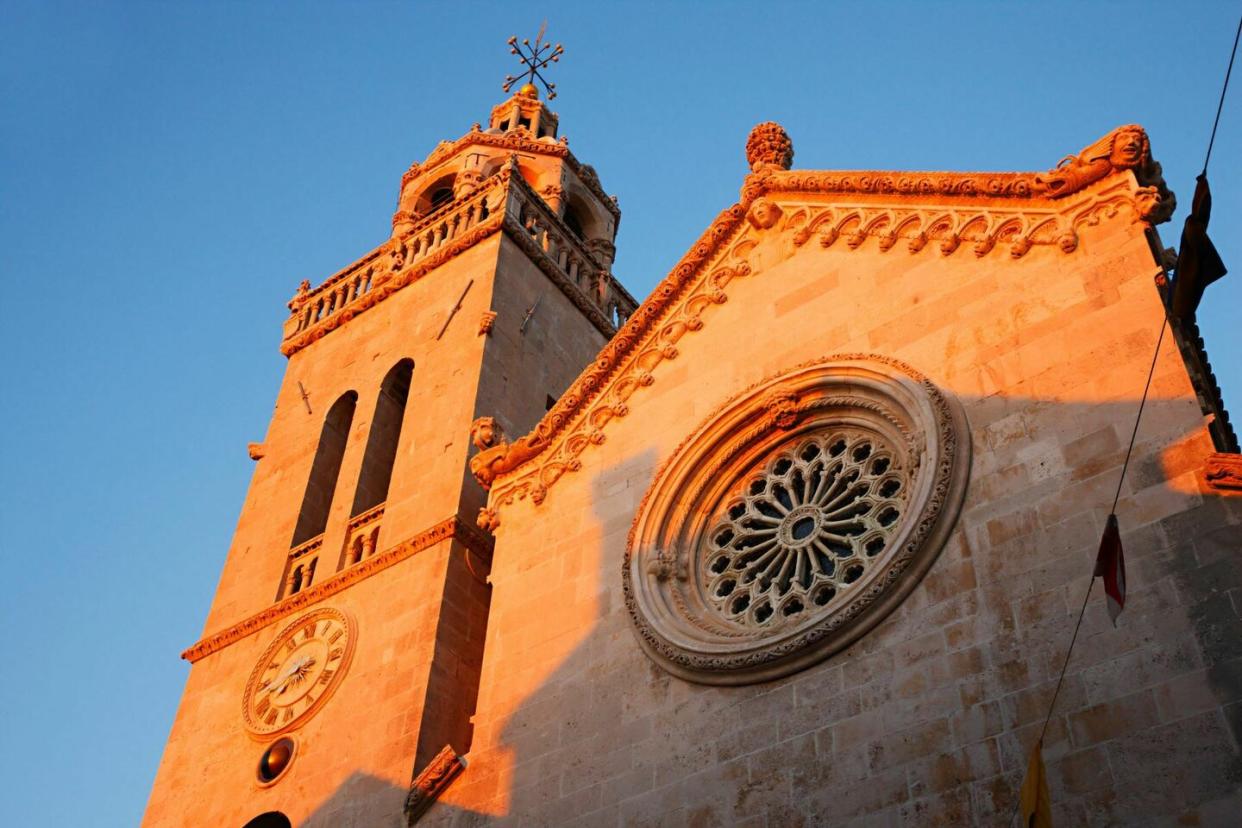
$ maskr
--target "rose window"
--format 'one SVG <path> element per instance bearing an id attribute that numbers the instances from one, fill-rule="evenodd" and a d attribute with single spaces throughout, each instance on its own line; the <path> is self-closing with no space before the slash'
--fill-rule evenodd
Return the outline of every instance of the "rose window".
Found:
<path id="1" fill-rule="evenodd" d="M 966 486 L 969 469 L 969 441 L 961 408 L 928 380 L 894 359 L 850 354 L 806 365 L 768 380 L 729 401 L 690 434 L 659 470 L 635 518 L 622 575 L 626 602 L 644 649 L 658 664 L 679 677 L 706 683 L 738 684 L 770 680 L 808 666 L 855 641 L 891 612 L 919 583 L 952 530 Z"/>
<path id="2" fill-rule="evenodd" d="M 894 455 L 873 433 L 841 430 L 819 436 L 777 453 L 743 484 L 735 499 L 708 533 L 707 552 L 703 559 L 707 595 L 720 612 L 731 620 L 763 625 L 801 614 L 811 606 L 824 607 L 845 594 L 866 573 L 869 563 L 884 551 L 904 508 L 904 475 Z"/>

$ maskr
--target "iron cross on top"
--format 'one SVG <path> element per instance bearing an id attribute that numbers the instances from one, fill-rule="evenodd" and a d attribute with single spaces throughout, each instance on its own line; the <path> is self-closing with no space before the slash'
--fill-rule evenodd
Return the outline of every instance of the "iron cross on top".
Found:
<path id="1" fill-rule="evenodd" d="M 537 80 L 545 86 L 549 100 L 556 98 L 555 84 L 549 82 L 540 74 L 540 70 L 545 68 L 551 63 L 559 62 L 559 58 L 563 53 L 563 46 L 558 43 L 554 46 L 543 41 L 546 30 L 546 22 L 541 26 L 533 46 L 529 39 L 522 39 L 520 46 L 515 35 L 508 39 L 511 53 L 518 56 L 525 69 L 524 73 L 518 76 L 507 75 L 502 89 L 508 93 L 516 82 L 526 80 L 519 90 L 533 92 L 536 98 L 538 94 L 533 81 Z"/>

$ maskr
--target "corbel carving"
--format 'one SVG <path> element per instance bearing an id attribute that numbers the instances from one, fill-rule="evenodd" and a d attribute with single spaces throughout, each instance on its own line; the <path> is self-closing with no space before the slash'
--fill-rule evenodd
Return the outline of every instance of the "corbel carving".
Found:
<path id="1" fill-rule="evenodd" d="M 1175 210 L 1176 200 L 1164 182 L 1161 165 L 1151 157 L 1149 137 L 1141 126 L 1131 124 L 1118 127 L 1075 155 L 1066 156 L 1054 169 L 1034 177 L 1035 193 L 1052 198 L 1060 198 L 1079 191 L 1117 171 L 1131 170 L 1143 188 L 1139 208 L 1140 215 L 1146 220 L 1157 223 L 1167 220 Z"/>
<path id="2" fill-rule="evenodd" d="M 494 311 L 488 310 L 484 310 L 482 314 L 479 325 L 478 335 L 482 336 L 491 334 L 498 314 Z"/>
<path id="3" fill-rule="evenodd" d="M 1208 488 L 1214 490 L 1231 494 L 1242 494 L 1242 454 L 1230 453 L 1212 453 L 1207 459 L 1204 471 L 1204 475 Z"/>
<path id="4" fill-rule="evenodd" d="M 266 455 L 266 450 L 264 444 L 259 442 L 250 442 L 247 447 L 249 457 L 256 462 Z"/>
<path id="5" fill-rule="evenodd" d="M 406 800 L 404 809 L 408 825 L 413 826 L 447 787 L 465 767 L 465 760 L 454 751 L 451 746 L 446 745 L 413 780 Z"/>
<path id="6" fill-rule="evenodd" d="M 512 443 L 507 441 L 500 425 L 491 417 L 480 417 L 471 424 L 471 441 L 479 452 L 469 461 L 472 474 L 483 489 L 488 490 L 495 477 L 511 470 L 537 454 L 544 448 L 544 440 L 535 434 L 525 436 Z"/>
<path id="7" fill-rule="evenodd" d="M 782 214 L 781 208 L 775 203 L 768 199 L 761 197 L 755 200 L 747 214 L 747 221 L 756 229 L 768 229 L 774 226 L 779 220 Z"/>

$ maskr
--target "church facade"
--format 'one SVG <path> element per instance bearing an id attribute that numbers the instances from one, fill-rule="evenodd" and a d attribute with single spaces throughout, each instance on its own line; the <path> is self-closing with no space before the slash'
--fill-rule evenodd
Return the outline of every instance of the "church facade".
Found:
<path id="1" fill-rule="evenodd" d="M 1055 820 L 1062 825 L 1233 825 L 1242 808 L 1242 460 L 1196 330 L 1174 322 L 1160 349 L 1169 256 L 1155 232 L 1175 206 L 1142 128 L 1124 125 L 1048 171 L 1028 173 L 831 172 L 794 169 L 792 141 L 776 123 L 759 124 L 749 136 L 740 193 L 640 305 L 611 274 L 620 211 L 593 169 L 570 153 L 555 115 L 528 84 L 458 140 L 441 144 L 402 176 L 391 238 L 315 288 L 305 281 L 291 301 L 280 348 L 290 361 L 266 438 L 249 449 L 257 465 L 202 639 L 185 650 L 190 673 L 143 822 L 146 826 L 655 825 L 1009 825 L 1030 751 L 1041 734 Z M 1118 483 L 1152 352 L 1156 353 L 1151 391 L 1116 507 L 1126 553 L 1128 601 L 1115 626 L 1097 589 L 1062 678 L 1062 665 Z"/>

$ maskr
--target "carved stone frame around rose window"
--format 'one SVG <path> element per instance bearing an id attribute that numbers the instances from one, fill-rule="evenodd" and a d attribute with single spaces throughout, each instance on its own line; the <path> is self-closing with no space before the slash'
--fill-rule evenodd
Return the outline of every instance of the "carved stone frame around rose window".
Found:
<path id="1" fill-rule="evenodd" d="M 684 679 L 705 684 L 734 685 L 767 681 L 804 669 L 856 641 L 889 614 L 915 587 L 934 562 L 953 529 L 969 480 L 970 435 L 962 406 L 914 369 L 895 359 L 866 354 L 844 354 L 807 363 L 759 383 L 725 403 L 688 437 L 656 474 L 632 525 L 623 568 L 623 585 L 628 608 L 644 649 L 659 666 Z M 804 437 L 841 427 L 870 429 L 904 457 L 908 474 L 905 507 L 889 544 L 860 581 L 828 605 L 763 629 L 732 622 L 712 610 L 701 579 L 706 534 L 732 489 L 765 458 Z"/>

